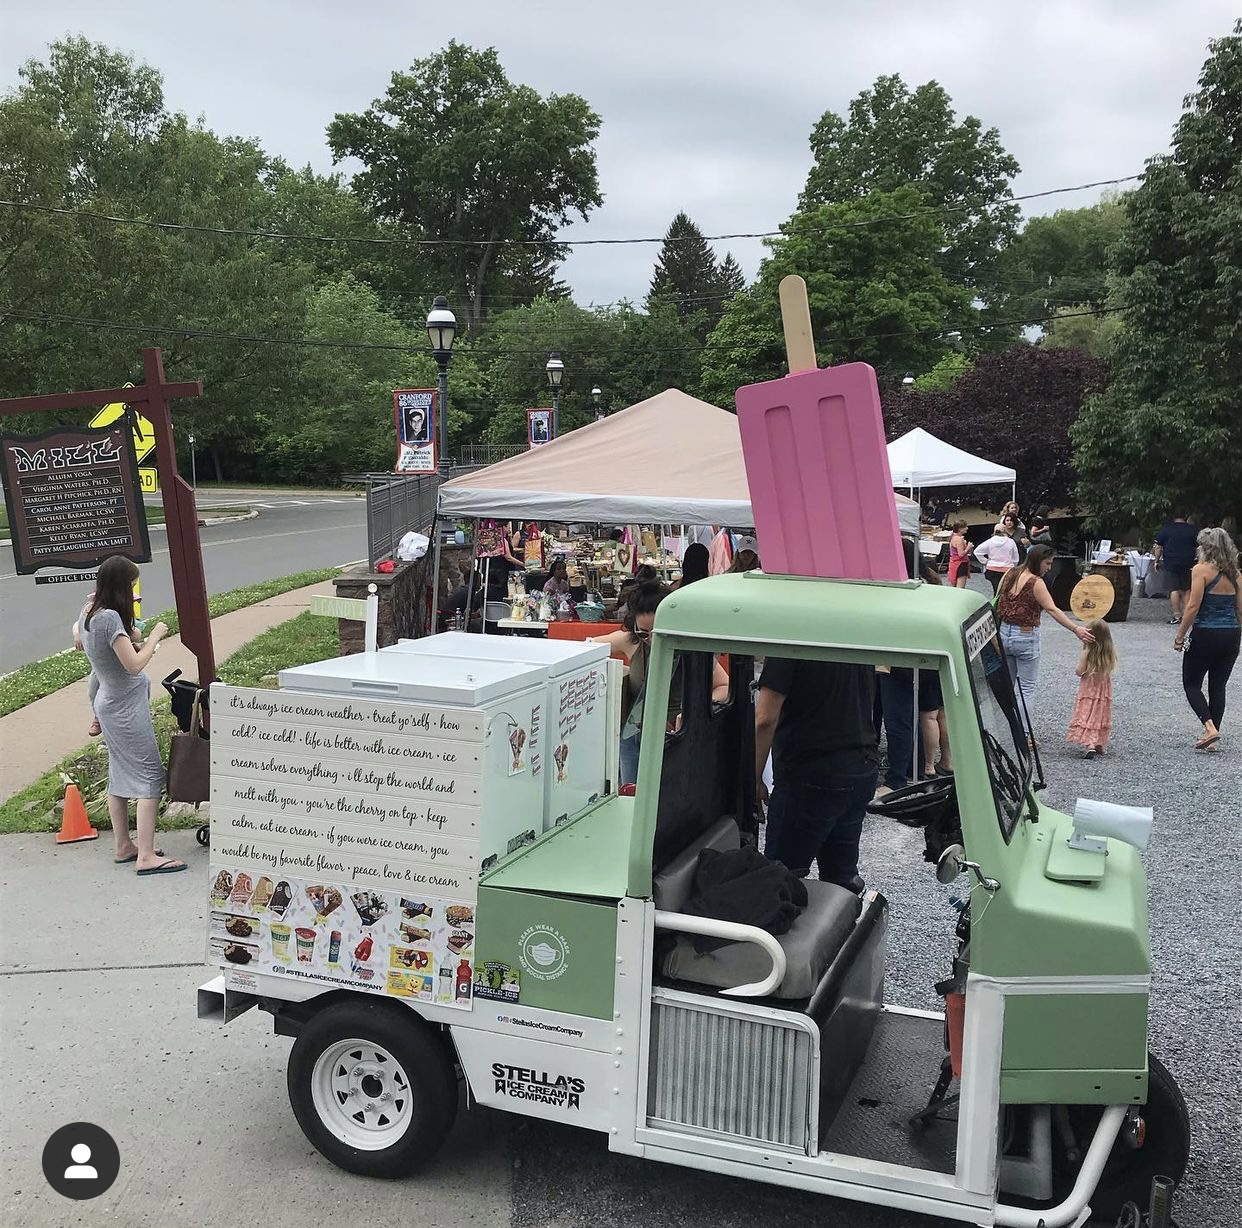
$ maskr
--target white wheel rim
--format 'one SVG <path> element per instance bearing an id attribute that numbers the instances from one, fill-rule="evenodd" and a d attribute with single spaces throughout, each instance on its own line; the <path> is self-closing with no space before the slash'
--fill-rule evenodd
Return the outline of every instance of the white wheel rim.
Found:
<path id="1" fill-rule="evenodd" d="M 408 1074 L 390 1052 L 372 1041 L 350 1038 L 333 1043 L 317 1059 L 311 1075 L 312 1100 L 320 1120 L 333 1135 L 351 1147 L 366 1151 L 383 1150 L 398 1143 L 409 1127 L 413 1110 L 413 1092 Z"/>

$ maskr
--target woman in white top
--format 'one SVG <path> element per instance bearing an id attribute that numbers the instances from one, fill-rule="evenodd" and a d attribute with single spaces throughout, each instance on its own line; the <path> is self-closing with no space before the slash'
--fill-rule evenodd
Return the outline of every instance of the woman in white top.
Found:
<path id="1" fill-rule="evenodd" d="M 1013 513 L 1006 513 L 994 530 L 993 536 L 975 548 L 974 556 L 985 569 L 985 573 L 995 593 L 1006 571 L 1019 563 L 1020 554 L 1018 544 L 1014 539 L 1017 523 Z"/>

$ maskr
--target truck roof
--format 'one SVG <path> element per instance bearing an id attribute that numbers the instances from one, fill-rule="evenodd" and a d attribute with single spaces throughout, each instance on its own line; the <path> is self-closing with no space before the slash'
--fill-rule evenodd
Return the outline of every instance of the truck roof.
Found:
<path id="1" fill-rule="evenodd" d="M 711 577 L 674 592 L 661 603 L 655 621 L 657 634 L 764 643 L 940 654 L 962 652 L 962 623 L 986 604 L 984 596 L 970 590 L 925 583 L 872 583 L 770 575 L 755 571 Z"/>

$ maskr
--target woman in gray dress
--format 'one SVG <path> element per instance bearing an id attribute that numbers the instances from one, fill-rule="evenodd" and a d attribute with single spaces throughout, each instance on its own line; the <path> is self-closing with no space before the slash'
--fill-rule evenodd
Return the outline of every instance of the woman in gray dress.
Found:
<path id="1" fill-rule="evenodd" d="M 80 638 L 99 684 L 94 706 L 109 753 L 108 807 L 116 843 L 117 862 L 136 861 L 138 875 L 173 873 L 187 868 L 184 862 L 164 858 L 154 847 L 156 820 L 165 774 L 154 731 L 150 708 L 149 683 L 144 671 L 168 630 L 164 623 L 158 623 L 140 649 L 131 640 L 134 628 L 133 585 L 139 574 L 136 564 L 122 556 L 112 556 L 101 565 L 97 576 L 96 591 L 81 623 Z M 129 834 L 128 811 L 130 797 L 136 800 L 137 842 Z"/>

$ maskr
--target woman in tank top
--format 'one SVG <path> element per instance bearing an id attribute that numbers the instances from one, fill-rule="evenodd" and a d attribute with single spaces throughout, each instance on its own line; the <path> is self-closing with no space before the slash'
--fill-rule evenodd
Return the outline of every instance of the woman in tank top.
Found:
<path id="1" fill-rule="evenodd" d="M 1197 561 L 1191 572 L 1191 584 L 1174 642 L 1175 651 L 1184 651 L 1182 666 L 1183 686 L 1188 702 L 1203 726 L 1203 735 L 1194 744 L 1195 750 L 1218 751 L 1225 704 L 1227 683 L 1237 659 L 1242 638 L 1242 587 L 1239 583 L 1238 550 L 1226 532 L 1221 528 L 1203 529 L 1197 536 Z M 1205 699 L 1202 687 L 1206 676 L 1209 691 Z"/>
<path id="2" fill-rule="evenodd" d="M 1001 639 L 1015 679 L 1015 685 L 1033 727 L 1035 703 L 1035 687 L 1038 675 L 1040 654 L 1040 620 L 1045 612 L 1085 643 L 1093 642 L 1094 637 L 1086 627 L 1075 622 L 1056 606 L 1043 578 L 1052 566 L 1053 549 L 1046 545 L 1038 545 L 1029 551 L 1023 564 L 1008 571 L 999 585 L 996 607 Z"/>

